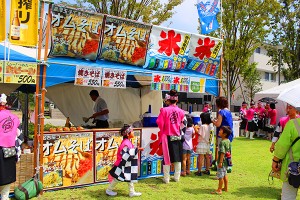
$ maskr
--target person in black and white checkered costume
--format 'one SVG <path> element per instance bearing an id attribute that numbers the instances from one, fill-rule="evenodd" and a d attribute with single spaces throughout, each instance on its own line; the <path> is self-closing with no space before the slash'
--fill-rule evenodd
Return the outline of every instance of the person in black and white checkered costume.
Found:
<path id="1" fill-rule="evenodd" d="M 134 136 L 133 130 L 131 126 L 125 124 L 121 130 L 120 129 L 120 133 L 123 137 L 123 140 L 118 149 L 117 156 L 117 160 L 114 164 L 113 168 L 109 171 L 109 175 L 113 177 L 114 178 L 106 191 L 106 194 L 110 196 L 116 196 L 118 192 L 114 192 L 113 190 L 119 181 L 123 181 L 128 182 L 129 188 L 129 195 L 130 197 L 141 196 L 141 193 L 137 192 L 135 192 L 133 182 L 137 182 L 138 174 L 138 151 L 144 149 L 140 148 L 135 148 L 133 144 L 131 143 L 130 138 L 131 140 Z"/>

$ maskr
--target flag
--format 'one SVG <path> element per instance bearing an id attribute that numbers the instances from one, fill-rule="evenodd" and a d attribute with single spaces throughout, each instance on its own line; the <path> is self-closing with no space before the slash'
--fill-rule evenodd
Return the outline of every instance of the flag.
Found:
<path id="1" fill-rule="evenodd" d="M 0 0 L 0 19 L 3 19 L 1 20 L 0 21 L 0 42 L 6 39 L 6 0 Z"/>
<path id="2" fill-rule="evenodd" d="M 203 34 L 207 34 L 219 28 L 219 24 L 217 20 L 217 14 L 220 10 L 220 0 L 198 0 L 197 4 L 197 8 L 201 26 L 201 33 Z"/>

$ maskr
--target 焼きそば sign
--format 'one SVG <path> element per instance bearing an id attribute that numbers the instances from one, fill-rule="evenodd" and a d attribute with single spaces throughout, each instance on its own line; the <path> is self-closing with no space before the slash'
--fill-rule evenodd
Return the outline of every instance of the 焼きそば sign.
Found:
<path id="1" fill-rule="evenodd" d="M 109 171 L 113 166 L 113 165 L 117 159 L 117 154 L 118 148 L 122 142 L 123 138 L 120 134 L 119 131 L 108 131 L 104 132 L 96 132 L 95 147 L 95 170 L 96 182 L 103 182 L 108 180 L 108 175 Z M 135 147 L 139 147 L 140 145 L 141 130 L 134 130 L 134 138 L 131 139 L 131 141 Z"/>
<path id="2" fill-rule="evenodd" d="M 5 61 L 4 68 L 4 83 L 8 83 L 27 84 L 36 84 L 37 68 L 37 63 L 21 62 Z"/>
<path id="3" fill-rule="evenodd" d="M 75 83 L 75 85 L 84 86 L 96 87 L 100 87 L 101 85 L 102 68 L 90 67 L 80 66 L 76 66 Z"/>
<path id="4" fill-rule="evenodd" d="M 93 156 L 93 132 L 81 132 L 79 133 L 68 133 L 48 134 L 44 134 L 43 155 L 43 185 L 45 189 L 49 188 L 64 187 L 80 185 L 94 183 Z"/>
<path id="5" fill-rule="evenodd" d="M 105 68 L 103 69 L 102 80 L 102 87 L 116 88 L 120 88 L 125 89 L 126 87 L 126 83 L 127 71 L 117 70 L 109 69 Z"/>
<path id="6" fill-rule="evenodd" d="M 190 77 L 190 79 L 189 92 L 194 93 L 205 93 L 205 91 L 206 79 L 204 78 L 194 77 Z"/>
<path id="7" fill-rule="evenodd" d="M 180 70 L 185 68 L 187 62 L 188 54 L 190 39 L 190 34 L 181 31 L 170 29 L 164 28 L 157 26 L 153 26 L 150 36 L 150 42 L 149 47 L 147 53 L 147 62 L 144 66 L 149 69 L 169 70 L 173 71 L 176 70 Z"/>
<path id="8" fill-rule="evenodd" d="M 105 20 L 105 27 L 102 45 L 102 49 L 101 58 L 108 60 L 113 61 L 134 65 L 143 66 L 145 61 L 147 48 L 151 25 L 148 25 L 126 19 L 123 19 L 111 16 L 107 16 Z"/>
<path id="9" fill-rule="evenodd" d="M 74 9 L 62 7 L 58 5 L 54 5 L 52 12 L 52 20 L 51 24 L 52 30 L 52 41 L 51 50 L 49 56 L 64 56 L 69 57 L 84 58 L 90 60 L 96 60 L 98 52 L 101 35 L 102 26 L 104 15 L 100 14 L 93 14 Z"/>
<path id="10" fill-rule="evenodd" d="M 38 34 L 37 36 L 38 28 L 38 5 L 39 1 L 37 0 L 23 1 L 25 0 L 11 0 L 10 21 L 11 19 L 10 28 L 10 32 L 9 39 L 12 44 L 24 46 L 36 46 L 37 44 Z M 5 18 L 1 19 L 5 21 Z"/>

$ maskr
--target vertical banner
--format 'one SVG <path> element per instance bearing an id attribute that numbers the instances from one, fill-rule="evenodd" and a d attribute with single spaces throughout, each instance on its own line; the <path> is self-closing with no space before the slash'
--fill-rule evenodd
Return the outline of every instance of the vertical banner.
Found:
<path id="1" fill-rule="evenodd" d="M 94 182 L 93 157 L 93 132 L 86 132 L 76 133 L 72 132 L 72 133 L 44 134 L 44 139 L 43 150 L 44 154 L 43 161 L 43 185 L 45 189 L 52 188 L 73 186 L 86 184 L 90 184 Z"/>
<path id="2" fill-rule="evenodd" d="M 62 56 L 69 57 L 84 58 L 90 60 L 96 60 L 98 52 L 100 42 L 101 38 L 102 26 L 104 15 L 102 14 L 94 14 L 74 9 L 62 7 L 58 5 L 54 5 L 52 11 L 52 20 L 51 24 L 52 34 L 52 43 L 50 52 L 48 56 Z"/>
<path id="3" fill-rule="evenodd" d="M 152 90 L 156 90 L 169 91 L 171 88 L 172 83 L 173 79 L 172 80 L 172 75 L 168 74 L 163 74 L 153 73 L 152 76 L 152 82 L 150 88 Z"/>
<path id="4" fill-rule="evenodd" d="M 218 70 L 218 68 L 220 64 L 221 55 L 222 51 L 222 40 L 201 35 L 198 35 L 192 34 L 191 39 L 189 57 L 189 61 L 187 67 L 187 69 L 193 70 L 209 76 L 215 77 Z"/>
<path id="5" fill-rule="evenodd" d="M 150 69 L 168 70 L 172 71 L 176 70 L 180 70 L 185 68 L 187 62 L 189 46 L 190 38 L 190 34 L 181 31 L 170 29 L 164 28 L 157 26 L 153 26 L 150 36 L 150 42 L 149 47 L 147 53 L 147 62 L 144 67 Z"/>
<path id="6" fill-rule="evenodd" d="M 6 0 L 0 0 L 0 27 L 1 27 L 0 30 L 0 42 L 6 39 Z"/>
<path id="7" fill-rule="evenodd" d="M 151 28 L 151 25 L 145 24 L 140 23 L 136 21 L 132 21 L 127 19 L 123 19 L 111 16 L 107 16 L 105 22 L 105 27 L 103 39 L 102 48 L 101 58 L 108 60 L 113 61 L 134 65 L 143 66 L 145 62 L 146 56 L 146 52 L 148 44 L 149 36 Z"/>
<path id="8" fill-rule="evenodd" d="M 102 68 L 90 67 L 80 66 L 76 66 L 75 78 L 75 82 L 74 85 L 82 86 L 99 87 L 101 86 L 101 80 L 102 72 Z"/>
<path id="9" fill-rule="evenodd" d="M 36 63 L 22 62 L 17 62 L 5 61 L 4 68 L 4 74 L 3 79 L 4 77 L 4 83 L 8 83 L 27 84 L 36 84 L 37 69 L 37 65 Z"/>
<path id="10" fill-rule="evenodd" d="M 103 68 L 102 81 L 102 87 L 114 88 L 118 88 L 125 89 L 126 87 L 126 85 L 127 71 L 117 70 L 105 68 L 104 70 Z"/>
<path id="11" fill-rule="evenodd" d="M 0 61 L 0 83 L 1 83 L 5 82 L 3 81 L 4 77 L 3 79 L 4 64 L 4 61 Z"/>
<path id="12" fill-rule="evenodd" d="M 204 78 L 194 77 L 190 77 L 190 79 L 189 92 L 194 93 L 205 93 L 205 91 L 206 79 Z"/>
<path id="13" fill-rule="evenodd" d="M 38 33 L 38 5 L 39 1 L 37 0 L 30 0 L 26 1 L 22 0 L 11 0 L 10 21 L 10 32 L 9 39 L 12 44 L 24 46 L 35 46 L 37 45 Z M 6 18 L 2 18 L 3 21 Z"/>
<path id="14" fill-rule="evenodd" d="M 109 171 L 112 167 L 117 158 L 117 154 L 118 148 L 122 142 L 123 138 L 120 134 L 119 131 L 115 131 L 111 130 L 113 131 L 100 132 L 96 132 L 95 159 L 95 178 L 96 182 L 103 182 L 108 181 L 108 175 Z M 138 130 L 134 130 L 134 137 L 131 141 L 135 147 L 141 146 L 140 145 L 141 131 L 140 129 Z"/>
<path id="15" fill-rule="evenodd" d="M 189 92 L 189 84 L 190 80 L 188 76 L 182 76 L 176 75 L 172 75 L 172 84 L 171 88 L 177 90 L 179 92 Z"/>
<path id="16" fill-rule="evenodd" d="M 197 7 L 199 17 L 201 26 L 201 33 L 203 34 L 207 34 L 219 28 L 220 25 L 219 24 L 217 20 L 217 15 L 220 10 L 220 0 L 198 0 Z"/>

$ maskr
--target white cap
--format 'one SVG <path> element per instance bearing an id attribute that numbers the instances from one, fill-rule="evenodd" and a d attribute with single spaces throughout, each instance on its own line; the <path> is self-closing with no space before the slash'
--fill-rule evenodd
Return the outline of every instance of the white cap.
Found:
<path id="1" fill-rule="evenodd" d="M 1 105 L 5 105 L 7 102 L 7 97 L 3 92 L 0 97 L 0 103 Z"/>

